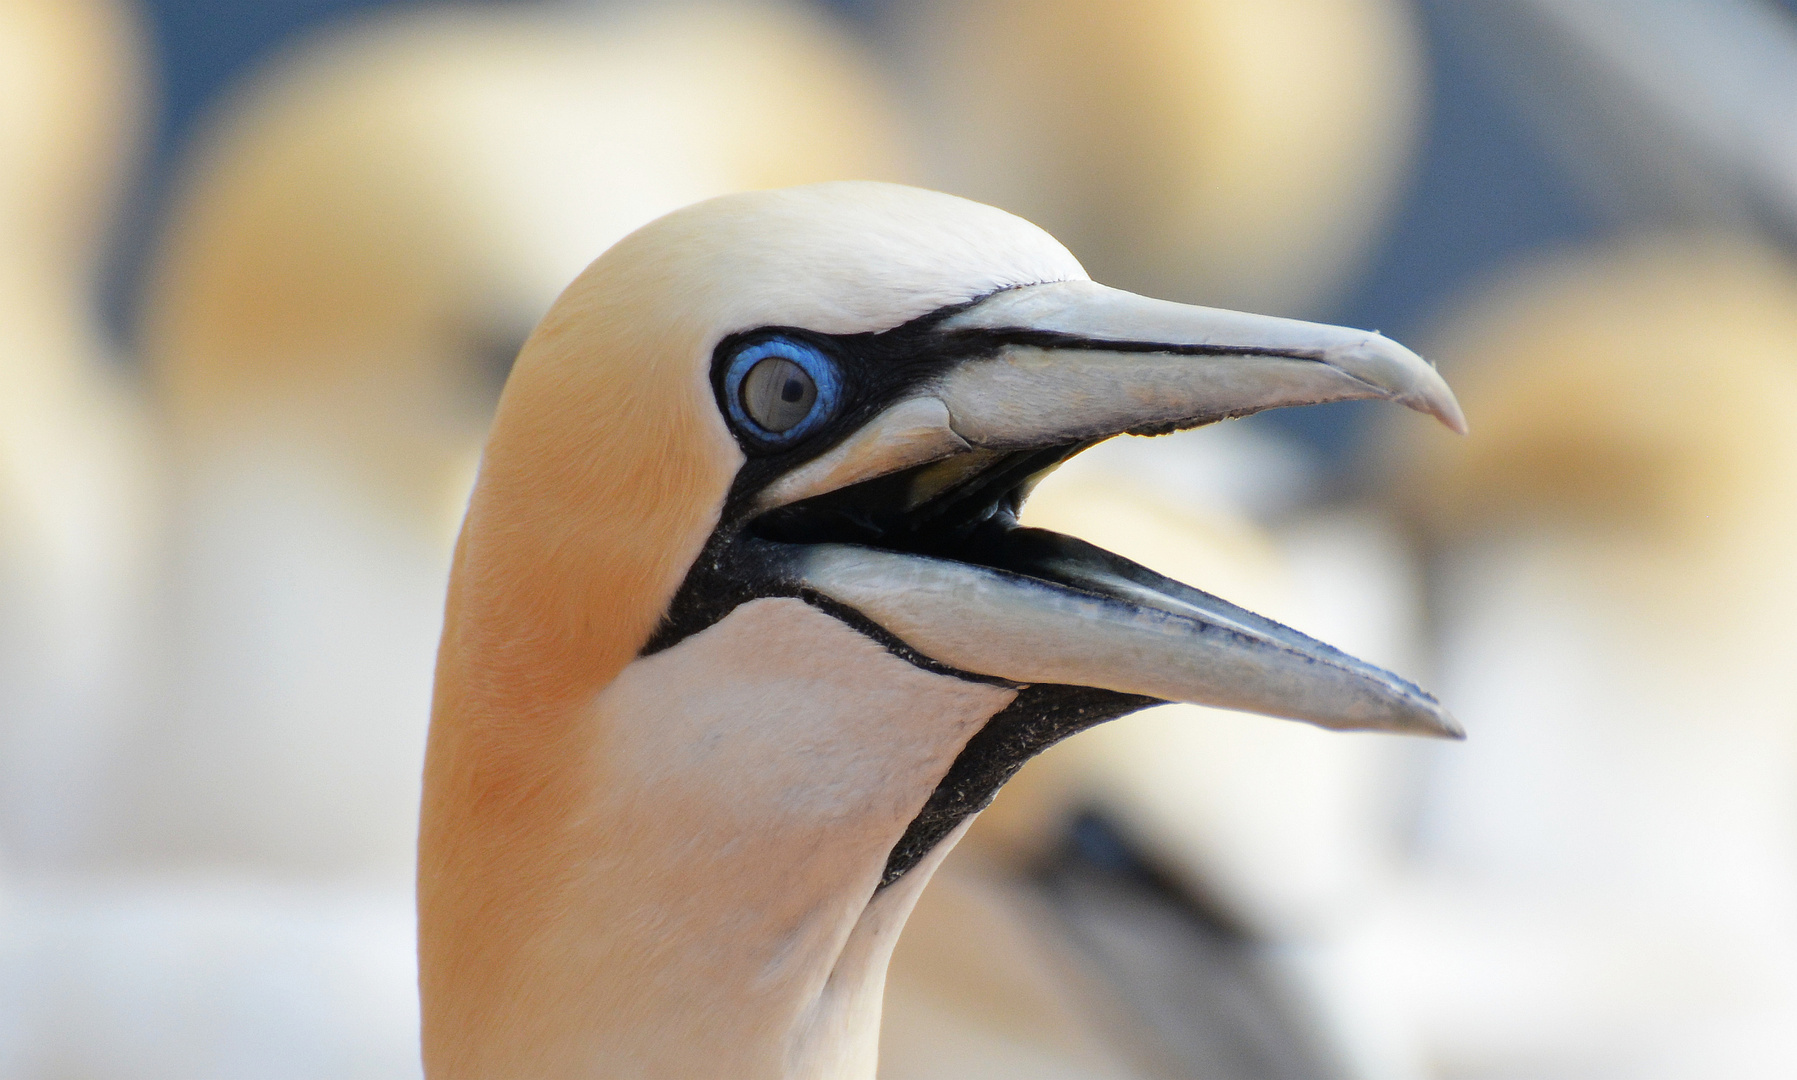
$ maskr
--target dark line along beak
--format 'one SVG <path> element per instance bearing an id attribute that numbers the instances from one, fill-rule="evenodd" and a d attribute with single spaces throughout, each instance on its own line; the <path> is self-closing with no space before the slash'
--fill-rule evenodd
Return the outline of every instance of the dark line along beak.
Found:
<path id="1" fill-rule="evenodd" d="M 1287 405 L 1382 397 L 1434 415 L 1457 433 L 1467 429 L 1454 395 L 1432 366 L 1393 341 L 1369 332 L 1152 300 L 1082 280 L 1018 288 L 994 295 L 943 323 L 943 333 L 991 334 L 1008 343 L 963 362 L 880 414 L 843 443 L 767 487 L 756 502 L 763 511 L 967 451 L 1015 452 L 1087 443 L 1128 431 L 1168 431 Z M 792 571 L 809 587 L 862 613 L 926 656 L 959 669 L 1023 683 L 1071 684 L 1302 720 L 1330 728 L 1387 730 L 1459 738 L 1462 730 L 1432 697 L 1408 682 L 1282 625 L 1072 538 L 1021 527 L 1008 530 L 995 548 L 989 537 L 977 562 L 853 544 L 819 543 L 798 546 Z"/>
<path id="2" fill-rule="evenodd" d="M 1020 287 L 995 294 L 942 324 L 941 331 L 983 333 L 1031 342 L 1005 345 L 995 355 L 966 361 L 887 409 L 838 446 L 763 489 L 754 509 L 770 509 L 972 449 L 1007 450 L 1089 441 L 1124 433 L 1182 429 L 1278 407 L 1364 399 L 1389 399 L 1434 416 L 1456 433 L 1466 434 L 1466 422 L 1455 397 L 1435 368 L 1407 348 L 1377 333 L 1150 299 L 1083 280 Z"/>

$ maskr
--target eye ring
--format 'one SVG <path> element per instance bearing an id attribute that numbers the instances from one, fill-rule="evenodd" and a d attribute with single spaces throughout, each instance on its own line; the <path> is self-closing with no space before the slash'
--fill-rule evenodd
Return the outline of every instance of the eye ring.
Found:
<path id="1" fill-rule="evenodd" d="M 723 381 L 723 398 L 733 424 L 760 443 L 784 447 L 805 438 L 835 413 L 841 398 L 841 376 L 833 360 L 816 347 L 790 337 L 776 336 L 743 347 L 730 359 Z"/>

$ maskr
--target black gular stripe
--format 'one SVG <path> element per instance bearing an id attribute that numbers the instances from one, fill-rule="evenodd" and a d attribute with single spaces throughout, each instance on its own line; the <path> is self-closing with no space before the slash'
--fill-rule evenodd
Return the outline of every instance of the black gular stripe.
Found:
<path id="1" fill-rule="evenodd" d="M 729 421 L 725 382 L 731 361 L 744 349 L 773 338 L 793 338 L 833 359 L 841 380 L 837 412 L 795 445 L 780 445 L 731 424 L 746 459 L 727 496 L 719 521 L 642 655 L 663 651 L 719 622 L 738 606 L 762 597 L 794 597 L 827 612 L 917 667 L 966 680 L 1009 686 L 1016 683 L 949 667 L 923 655 L 861 613 L 804 587 L 793 558 L 808 542 L 849 542 L 971 562 L 984 537 L 1015 525 L 1016 493 L 1026 478 L 1083 448 L 1083 442 L 1021 450 L 1004 455 L 942 502 L 929 504 L 926 521 L 896 509 L 908 481 L 905 474 L 875 479 L 753 518 L 754 499 L 768 485 L 839 444 L 888 408 L 962 362 L 994 356 L 1008 346 L 1190 355 L 1268 355 L 1320 360 L 1321 356 L 1262 348 L 1096 340 L 1060 333 L 1020 329 L 942 329 L 942 323 L 985 297 L 876 333 L 831 336 L 799 327 L 768 326 L 732 335 L 718 343 L 710 373 L 719 411 Z M 997 713 L 971 738 L 890 853 L 880 887 L 896 881 L 971 815 L 987 806 L 1003 784 L 1034 754 L 1078 731 L 1160 702 L 1152 698 L 1080 686 L 1024 685 L 1011 705 Z M 1191 425 L 1174 423 L 1139 432 L 1150 433 Z"/>
<path id="2" fill-rule="evenodd" d="M 988 807 L 1001 787 L 1032 757 L 1065 738 L 1096 725 L 1163 702 L 1154 698 L 1074 685 L 1040 684 L 1023 687 L 1014 701 L 994 716 L 970 739 L 889 854 L 880 887 L 892 884 L 915 865 L 968 817 Z"/>

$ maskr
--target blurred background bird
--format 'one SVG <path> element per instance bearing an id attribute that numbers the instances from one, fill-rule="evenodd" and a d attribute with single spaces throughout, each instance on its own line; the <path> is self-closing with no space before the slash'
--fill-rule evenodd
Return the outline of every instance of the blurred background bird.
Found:
<path id="1" fill-rule="evenodd" d="M 1414 15 L 1402 0 L 1127 0 L 1102 5 L 1075 0 L 896 0 L 883 15 L 929 133 L 933 179 L 946 189 L 1008 207 L 1060 235 L 1097 278 L 1187 301 L 1292 315 L 1326 309 L 1387 221 L 1416 148 L 1423 78 Z"/>
<path id="2" fill-rule="evenodd" d="M 919 181 L 1018 211 L 1065 240 L 1096 277 L 1149 294 L 1381 329 L 1450 364 L 1476 432 L 1463 447 L 1417 442 L 1377 491 L 1363 410 L 1333 405 L 1101 448 L 1045 481 L 1029 513 L 1403 671 L 1424 670 L 1473 731 L 1469 745 L 1438 752 L 1160 710 L 1090 734 L 1033 764 L 981 821 L 926 895 L 894 962 L 882 1053 L 885 1076 L 1749 1076 L 1789 1074 L 1788 755 L 1772 676 L 1792 636 L 1781 620 L 1782 333 L 1797 226 L 1797 15 L 1785 0 L 1579 0 L 1467 6 L 1439 0 L 1131 0 L 1121 3 L 895 0 L 770 4 L 147 0 L 139 5 L 0 3 L 5 244 L 0 290 L 13 342 L 0 361 L 0 1074 L 23 1076 L 416 1076 L 408 887 L 425 703 L 449 545 L 492 404 L 517 343 L 577 269 L 638 222 L 710 193 L 846 175 Z"/>
<path id="3" fill-rule="evenodd" d="M 139 400 L 102 330 L 94 293 L 112 205 L 139 147 L 145 72 L 139 26 L 130 8 L 106 0 L 15 0 L 0 6 L 0 317 L 6 340 L 0 348 L 0 862 L 25 870 L 68 870 L 89 858 L 103 762 L 148 697 L 137 655 L 153 554 L 153 468 Z"/>
<path id="4" fill-rule="evenodd" d="M 1458 448 L 1413 445 L 1397 467 L 1400 502 L 1428 539 L 1441 687 L 1480 734 L 1483 753 L 1434 761 L 1414 841 L 1416 881 L 1373 936 L 1390 991 L 1410 996 L 1433 1057 L 1461 1071 L 1515 1077 L 1579 1073 L 1624 1077 L 1789 1075 L 1797 1065 L 1797 706 L 1785 674 L 1797 627 L 1797 427 L 1797 269 L 1782 255 L 1733 235 L 1679 234 L 1560 256 L 1498 282 L 1443 328 L 1434 353 L 1463 372 L 1466 406 L 1480 417 L 1480 439 Z"/>
<path id="5" fill-rule="evenodd" d="M 423 726 L 450 549 L 492 406 L 518 344 L 563 285 L 609 243 L 660 213 L 723 191 L 863 175 L 902 176 L 907 168 L 897 122 L 864 58 L 810 13 L 787 4 L 675 5 L 600 16 L 568 10 L 452 11 L 401 16 L 312 47 L 252 88 L 205 141 L 158 252 L 143 315 L 144 360 L 169 426 L 176 481 L 172 707 L 141 751 L 153 757 L 125 845 L 135 856 L 410 878 Z"/>

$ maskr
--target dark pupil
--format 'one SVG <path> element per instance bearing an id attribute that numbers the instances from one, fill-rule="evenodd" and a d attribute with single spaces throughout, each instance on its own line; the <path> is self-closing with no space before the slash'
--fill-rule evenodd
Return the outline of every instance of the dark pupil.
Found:
<path id="1" fill-rule="evenodd" d="M 747 416 L 764 430 L 776 434 L 787 432 L 805 420 L 812 410 L 817 398 L 816 387 L 807 371 L 792 359 L 780 356 L 768 356 L 756 363 L 745 376 L 740 388 L 740 403 Z"/>

